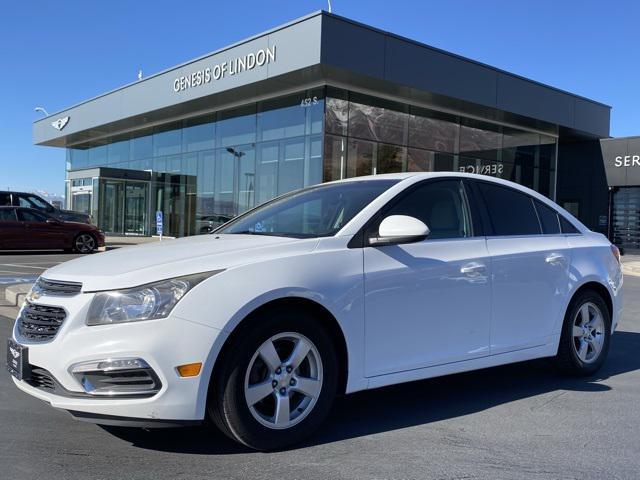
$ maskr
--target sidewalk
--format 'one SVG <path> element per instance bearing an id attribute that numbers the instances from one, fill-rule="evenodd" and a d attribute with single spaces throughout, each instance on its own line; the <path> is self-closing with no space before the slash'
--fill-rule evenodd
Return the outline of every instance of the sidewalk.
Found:
<path id="1" fill-rule="evenodd" d="M 151 237 L 129 236 L 106 236 L 105 241 L 106 249 L 109 250 L 116 248 L 143 244 L 157 242 L 159 241 L 159 237 Z M 167 237 L 163 237 L 163 241 L 173 239 L 173 237 Z"/>
<path id="2" fill-rule="evenodd" d="M 636 276 L 640 276 L 640 255 L 624 255 L 620 258 L 622 259 L 623 273 L 626 275 Z"/>

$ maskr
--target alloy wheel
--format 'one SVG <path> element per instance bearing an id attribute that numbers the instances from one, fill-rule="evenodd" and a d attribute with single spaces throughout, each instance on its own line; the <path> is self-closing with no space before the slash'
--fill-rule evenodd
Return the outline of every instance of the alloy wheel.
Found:
<path id="1" fill-rule="evenodd" d="M 301 334 L 292 332 L 286 332 L 271 337 L 260 346 L 249 363 L 245 377 L 244 390 L 246 402 L 253 417 L 265 427 L 273 429 L 286 429 L 298 424 L 313 410 L 322 390 L 323 374 L 322 360 L 316 347 L 308 338 Z"/>
<path id="2" fill-rule="evenodd" d="M 601 311 L 598 306 L 591 302 L 586 302 L 580 308 L 574 317 L 572 334 L 574 350 L 577 356 L 583 363 L 590 364 L 597 361 L 604 346 L 606 330 L 603 316 Z"/>
<path id="3" fill-rule="evenodd" d="M 95 249 L 95 241 L 93 237 L 89 234 L 81 234 L 76 238 L 75 243 L 75 247 L 78 252 L 83 254 L 90 253 Z"/>

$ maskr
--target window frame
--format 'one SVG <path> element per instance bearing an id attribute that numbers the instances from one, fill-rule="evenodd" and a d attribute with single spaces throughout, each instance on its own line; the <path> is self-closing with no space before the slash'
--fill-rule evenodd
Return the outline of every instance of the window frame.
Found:
<path id="1" fill-rule="evenodd" d="M 432 178 L 419 181 L 409 186 L 397 194 L 392 198 L 376 212 L 368 220 L 353 237 L 349 242 L 347 248 L 359 248 L 372 247 L 379 248 L 395 244 L 380 245 L 371 243 L 370 239 L 374 233 L 377 233 L 377 229 L 380 223 L 385 217 L 390 210 L 407 196 L 417 189 L 429 184 L 445 181 L 455 181 L 459 183 L 462 190 L 462 206 L 466 211 L 469 218 L 470 235 L 466 237 L 458 237 L 431 239 L 427 238 L 421 241 L 414 243 L 421 243 L 427 241 L 440 241 L 463 240 L 475 238 L 483 235 L 482 224 L 476 220 L 472 203 L 469 188 L 464 178 L 453 176 L 444 176 L 442 177 Z"/>

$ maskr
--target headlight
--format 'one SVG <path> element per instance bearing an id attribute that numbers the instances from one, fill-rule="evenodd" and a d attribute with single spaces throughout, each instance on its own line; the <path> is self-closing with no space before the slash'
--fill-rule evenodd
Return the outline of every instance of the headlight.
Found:
<path id="1" fill-rule="evenodd" d="M 90 326 L 130 322 L 163 318 L 167 317 L 173 308 L 188 291 L 207 278 L 223 271 L 223 270 L 202 273 L 174 278 L 127 289 L 102 292 L 97 292 L 91 304 L 87 317 L 86 324 Z"/>

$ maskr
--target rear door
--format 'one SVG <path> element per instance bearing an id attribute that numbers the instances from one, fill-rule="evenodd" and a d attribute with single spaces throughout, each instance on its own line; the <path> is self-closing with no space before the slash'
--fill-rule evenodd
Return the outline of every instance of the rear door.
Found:
<path id="1" fill-rule="evenodd" d="M 11 208 L 0 208 L 0 248 L 5 249 L 19 249 L 20 248 L 21 241 L 24 236 L 24 230 L 22 225 L 17 220 L 15 209 Z"/>
<path id="2" fill-rule="evenodd" d="M 525 193 L 512 188 L 494 183 L 477 181 L 476 185 L 479 195 L 484 201 L 485 217 L 488 221 L 487 247 L 491 257 L 492 271 L 492 291 L 491 354 L 498 354 L 543 345 L 549 341 L 556 323 L 562 311 L 568 290 L 568 270 L 570 263 L 570 251 L 565 236 L 560 233 L 558 218 L 554 211 Z"/>

